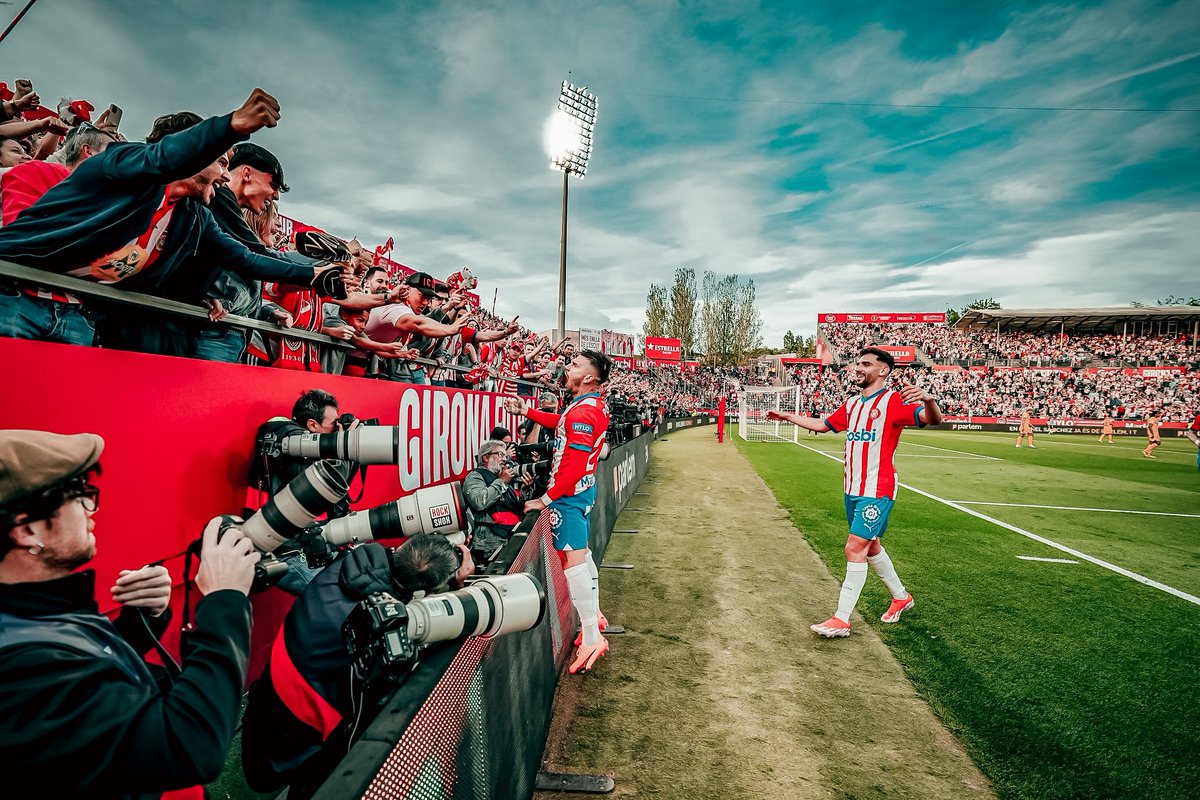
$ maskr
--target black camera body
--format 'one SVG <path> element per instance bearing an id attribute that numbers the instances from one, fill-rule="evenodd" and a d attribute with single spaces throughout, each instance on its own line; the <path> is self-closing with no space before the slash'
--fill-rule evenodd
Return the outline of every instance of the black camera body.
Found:
<path id="1" fill-rule="evenodd" d="M 260 555 L 260 560 L 255 564 L 254 578 L 249 592 L 257 593 L 270 588 L 287 574 L 290 568 L 287 561 L 274 553 Z M 235 517 L 228 515 L 222 515 L 220 525 L 218 529 L 218 541 L 228 531 L 232 529 L 241 529 L 242 521 Z M 195 545 L 199 553 L 199 541 Z"/>
<path id="2" fill-rule="evenodd" d="M 343 429 L 348 429 L 351 424 L 357 419 L 352 412 L 346 412 L 336 417 L 336 424 Z M 358 420 L 360 425 L 365 426 L 380 426 L 381 422 L 379 418 L 372 418 L 368 419 L 362 419 Z"/>
<path id="3" fill-rule="evenodd" d="M 524 444 L 514 445 L 514 449 L 519 460 L 523 462 L 530 461 L 533 454 L 537 454 L 544 459 L 550 458 L 554 452 L 554 443 L 552 440 L 538 443 Z"/>
<path id="4" fill-rule="evenodd" d="M 343 637 L 358 677 L 369 684 L 383 674 L 395 674 L 411 668 L 417 660 L 418 648 L 410 639 L 408 631 L 408 613 L 405 604 L 390 593 L 384 592 L 370 595 L 356 605 L 343 625 Z"/>

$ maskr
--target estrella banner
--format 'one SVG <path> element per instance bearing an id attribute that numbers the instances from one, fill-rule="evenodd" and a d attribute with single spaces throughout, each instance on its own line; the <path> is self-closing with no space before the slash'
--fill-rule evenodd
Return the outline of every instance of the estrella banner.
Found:
<path id="1" fill-rule="evenodd" d="M 659 337 L 645 337 L 645 355 L 647 359 L 654 361 L 668 361 L 677 362 L 681 360 L 681 343 L 679 339 Z"/>

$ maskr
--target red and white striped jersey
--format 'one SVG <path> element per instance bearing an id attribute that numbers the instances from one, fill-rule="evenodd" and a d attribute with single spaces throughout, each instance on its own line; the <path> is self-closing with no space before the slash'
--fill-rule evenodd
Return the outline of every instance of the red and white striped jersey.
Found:
<path id="1" fill-rule="evenodd" d="M 833 432 L 846 432 L 844 464 L 844 494 L 858 497 L 895 498 L 898 484 L 894 462 L 894 456 L 903 426 L 925 426 L 920 417 L 923 404 L 905 404 L 897 392 L 886 388 L 868 396 L 858 395 L 849 399 L 824 421 Z"/>

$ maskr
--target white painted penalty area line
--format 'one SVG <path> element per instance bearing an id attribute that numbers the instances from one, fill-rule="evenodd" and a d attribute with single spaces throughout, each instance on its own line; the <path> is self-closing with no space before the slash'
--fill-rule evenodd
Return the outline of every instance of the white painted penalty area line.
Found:
<path id="1" fill-rule="evenodd" d="M 1066 507 L 1049 505 L 1010 503 L 975 501 L 957 500 L 952 502 L 964 505 L 1013 507 L 1056 510 L 1065 510 L 1091 512 L 1118 513 L 1159 516 L 1191 518 L 1200 519 L 1200 514 L 1194 514 L 1103 508 L 1073 507 Z"/>
<path id="2" fill-rule="evenodd" d="M 1109 570 L 1194 604 L 1200 606 L 1200 598 L 1144 576 L 1087 554 L 984 514 L 955 502 L 947 500 L 904 483 L 898 483 L 903 487 L 920 495 L 1038 542 L 1067 554 Z M 839 458 L 803 444 L 794 443 L 805 449 L 840 462 Z"/>
<path id="3" fill-rule="evenodd" d="M 909 446 L 926 448 L 946 452 L 953 453 L 972 458 L 984 460 L 1003 460 L 998 458 L 984 455 L 971 453 L 967 451 L 956 450 L 929 445 L 922 444 L 910 441 L 900 443 L 904 446 Z"/>
<path id="4" fill-rule="evenodd" d="M 1015 557 L 1022 560 L 1049 563 L 1078 564 L 1078 561 L 1070 559 L 1063 559 L 1039 557 L 1019 555 Z"/>

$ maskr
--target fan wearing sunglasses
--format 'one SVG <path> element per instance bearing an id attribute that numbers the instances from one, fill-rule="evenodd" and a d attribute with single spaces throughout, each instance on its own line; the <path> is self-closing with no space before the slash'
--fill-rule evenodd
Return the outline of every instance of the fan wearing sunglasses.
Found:
<path id="1" fill-rule="evenodd" d="M 94 570 L 81 569 L 96 556 L 96 518 L 101 491 L 92 480 L 99 474 L 103 440 L 94 434 L 63 435 L 31 430 L 0 430 L 0 685 L 0 729 L 10 733 L 0 740 L 0 767 L 12 796 L 144 796 L 209 782 L 221 772 L 238 718 L 249 650 L 250 608 L 247 596 L 258 557 L 249 541 L 233 530 L 218 539 L 219 517 L 206 526 L 197 586 L 205 595 L 198 605 L 182 667 L 157 677 L 142 658 L 166 627 L 172 580 L 162 565 L 122 571 L 111 591 L 112 603 L 122 609 L 115 622 L 97 611 Z"/>

